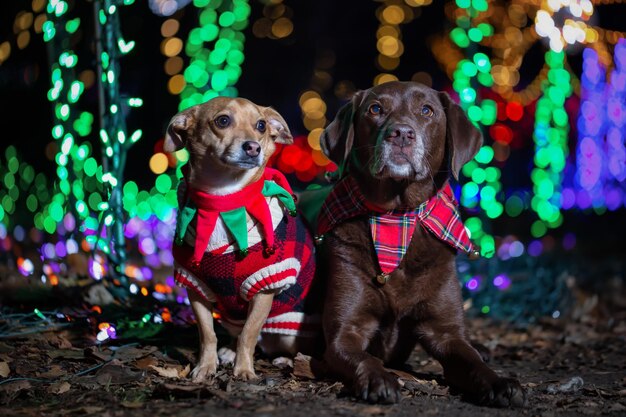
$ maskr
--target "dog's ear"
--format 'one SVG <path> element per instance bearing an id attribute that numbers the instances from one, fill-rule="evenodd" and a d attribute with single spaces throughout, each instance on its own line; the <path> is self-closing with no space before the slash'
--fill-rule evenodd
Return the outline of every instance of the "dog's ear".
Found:
<path id="1" fill-rule="evenodd" d="M 439 92 L 439 98 L 441 103 L 444 108 L 446 116 L 446 143 L 448 148 L 450 164 L 453 176 L 457 181 L 462 167 L 474 157 L 482 145 L 482 135 L 479 129 L 471 123 L 463 109 L 450 98 L 448 94 L 444 92 Z"/>
<path id="2" fill-rule="evenodd" d="M 284 119 L 277 111 L 270 107 L 265 107 L 267 108 L 263 108 L 263 113 L 266 119 L 267 123 L 267 127 L 269 131 L 271 137 L 276 143 L 287 144 L 293 144 L 293 138 L 286 122 Z"/>
<path id="3" fill-rule="evenodd" d="M 352 148 L 354 137 L 354 115 L 356 110 L 360 105 L 365 91 L 360 91 L 355 93 L 351 100 L 339 109 L 334 120 L 326 127 L 320 138 L 320 145 L 323 152 L 329 159 L 340 166 L 347 158 Z"/>
<path id="4" fill-rule="evenodd" d="M 186 146 L 188 137 L 190 132 L 189 131 L 195 120 L 195 108 L 190 108 L 177 114 L 171 119 L 166 132 L 163 148 L 165 152 L 175 152 L 185 147 Z"/>

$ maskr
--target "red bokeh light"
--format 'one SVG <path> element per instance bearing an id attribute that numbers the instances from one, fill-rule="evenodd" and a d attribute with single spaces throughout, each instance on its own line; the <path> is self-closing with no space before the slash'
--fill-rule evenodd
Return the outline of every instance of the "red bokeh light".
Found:
<path id="1" fill-rule="evenodd" d="M 505 125 L 500 123 L 496 123 L 490 127 L 489 132 L 492 138 L 496 141 L 507 144 L 511 143 L 513 139 L 513 131 L 509 127 Z"/>
<path id="2" fill-rule="evenodd" d="M 523 106 L 519 103 L 515 102 L 509 102 L 506 106 L 506 114 L 509 119 L 513 121 L 518 121 L 522 118 L 524 114 L 524 110 Z"/>

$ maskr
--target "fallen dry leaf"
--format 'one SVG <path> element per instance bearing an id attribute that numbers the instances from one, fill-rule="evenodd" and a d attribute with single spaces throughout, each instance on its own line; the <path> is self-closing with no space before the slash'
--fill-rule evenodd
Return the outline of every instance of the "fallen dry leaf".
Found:
<path id="1" fill-rule="evenodd" d="M 153 346 L 147 346 L 143 348 L 139 348 L 134 346 L 124 346 L 113 350 L 115 351 L 114 358 L 124 363 L 134 361 L 140 359 L 149 355 L 157 351 L 157 347 Z"/>
<path id="2" fill-rule="evenodd" d="M 219 397 L 226 401 L 229 397 L 221 391 L 212 389 L 205 385 L 183 385 L 163 383 L 157 386 L 153 394 L 158 397 L 163 397 L 168 398 L 172 397 L 179 398 L 197 398 Z"/>
<path id="3" fill-rule="evenodd" d="M 52 359 L 62 358 L 67 359 L 84 359 L 85 356 L 83 350 L 74 348 L 69 349 L 56 349 L 45 351 L 45 354 L 49 356 Z"/>
<path id="4" fill-rule="evenodd" d="M 51 365 L 49 369 L 43 372 L 39 372 L 38 371 L 37 376 L 42 378 L 51 379 L 57 378 L 68 373 L 61 366 L 54 364 L 52 365 Z"/>
<path id="5" fill-rule="evenodd" d="M 48 341 L 51 346 L 61 349 L 69 349 L 74 348 L 72 344 L 67 338 L 62 335 L 53 333 L 49 333 L 44 336 Z"/>
<path id="6" fill-rule="evenodd" d="M 153 357 L 148 356 L 148 357 L 143 358 L 136 360 L 132 363 L 132 365 L 139 369 L 146 370 L 150 369 L 151 366 L 156 366 L 158 362 L 158 360 Z"/>
<path id="7" fill-rule="evenodd" d="M 174 367 L 166 367 L 166 368 L 153 365 L 149 367 L 156 372 L 161 376 L 167 378 L 179 378 L 180 371 Z"/>
<path id="8" fill-rule="evenodd" d="M 71 388 L 71 384 L 66 381 L 61 381 L 52 384 L 48 387 L 47 391 L 52 394 L 56 394 L 59 395 L 64 393 L 70 390 Z"/>
<path id="9" fill-rule="evenodd" d="M 403 371 L 389 368 L 385 368 L 385 370 L 395 375 L 402 380 L 413 381 L 420 383 L 425 383 L 426 381 L 420 379 L 413 375 Z"/>
<path id="10" fill-rule="evenodd" d="M 189 374 L 191 370 L 190 368 L 190 364 L 187 364 L 186 367 L 179 371 L 179 378 L 186 378 Z"/>
<path id="11" fill-rule="evenodd" d="M 0 404 L 7 404 L 9 403 L 18 396 L 19 396 L 22 391 L 31 389 L 31 385 L 29 381 L 24 380 L 20 380 L 7 383 L 0 385 Z"/>
<path id="12" fill-rule="evenodd" d="M 0 377 L 5 378 L 7 378 L 10 373 L 10 369 L 8 364 L 5 362 L 0 362 Z"/>

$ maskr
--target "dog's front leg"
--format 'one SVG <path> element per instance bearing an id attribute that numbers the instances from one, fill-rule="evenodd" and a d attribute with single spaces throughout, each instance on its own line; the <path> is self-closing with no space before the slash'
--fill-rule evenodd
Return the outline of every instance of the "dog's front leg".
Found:
<path id="1" fill-rule="evenodd" d="M 426 315 L 430 318 L 421 322 L 416 330 L 420 342 L 427 352 L 440 362 L 443 368 L 445 379 L 453 386 L 461 390 L 474 401 L 483 404 L 503 407 L 514 406 L 523 406 L 527 400 L 525 392 L 517 380 L 498 376 L 492 369 L 487 366 L 476 349 L 472 347 L 465 335 L 462 306 L 457 282 L 455 278 L 448 281 L 448 289 L 439 292 L 437 296 L 430 304 Z"/>
<path id="2" fill-rule="evenodd" d="M 253 297 L 250 301 L 247 318 L 237 342 L 237 349 L 234 370 L 234 376 L 246 380 L 257 379 L 254 369 L 254 352 L 261 329 L 267 318 L 271 309 L 274 296 L 274 293 L 259 293 Z"/>
<path id="3" fill-rule="evenodd" d="M 207 301 L 203 299 L 193 291 L 189 291 L 189 298 L 198 324 L 200 343 L 200 350 L 198 363 L 191 373 L 191 376 L 194 382 L 201 382 L 209 376 L 216 373 L 218 360 L 217 357 L 217 338 L 214 330 L 213 317 Z"/>
<path id="4" fill-rule="evenodd" d="M 324 357 L 331 371 L 344 379 L 351 382 L 355 396 L 372 403 L 380 402 L 385 403 L 394 403 L 399 401 L 401 396 L 398 378 L 385 370 L 381 359 L 373 356 L 366 351 L 379 326 L 379 321 L 375 318 L 362 315 L 356 318 L 357 322 L 340 326 L 334 331 L 326 333 L 328 344 Z"/>

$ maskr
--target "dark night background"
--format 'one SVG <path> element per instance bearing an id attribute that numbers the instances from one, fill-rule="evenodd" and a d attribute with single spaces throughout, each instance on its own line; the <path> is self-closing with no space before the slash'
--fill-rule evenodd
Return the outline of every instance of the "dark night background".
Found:
<path id="1" fill-rule="evenodd" d="M 252 10 L 244 47 L 245 60 L 242 66 L 242 75 L 236 86 L 240 95 L 258 103 L 275 107 L 285 117 L 295 135 L 308 133 L 302 124 L 298 96 L 310 87 L 315 66 L 331 63 L 326 70 L 332 77 L 332 82 L 321 94 L 328 106 L 326 117 L 331 120 L 343 101 L 334 94 L 334 86 L 347 79 L 358 89 L 369 88 L 379 71 L 376 67 L 376 30 L 379 24 L 375 12 L 381 3 L 370 1 L 355 1 L 320 0 L 316 1 L 286 1 L 286 5 L 291 8 L 294 32 L 285 39 L 256 38 L 251 32 L 252 24 L 263 15 L 263 4 L 255 0 L 250 3 Z M 163 68 L 166 58 L 160 51 L 160 26 L 168 18 L 152 14 L 146 2 L 136 2 L 133 6 L 121 8 L 123 36 L 128 40 L 135 40 L 137 44 L 133 52 L 122 59 L 120 79 L 122 94 L 144 98 L 144 107 L 131 110 L 127 120 L 129 132 L 140 127 L 144 132 L 143 138 L 129 151 L 126 178 L 137 182 L 141 188 L 151 187 L 156 176 L 149 169 L 148 162 L 171 117 L 177 112 L 179 98 L 167 92 L 168 77 Z M 52 108 L 45 95 L 49 87 L 49 66 L 42 36 L 33 34 L 29 45 L 21 51 L 13 44 L 11 56 L 0 67 L 0 129 L 3 148 L 14 143 L 24 160 L 43 172 L 54 175 L 55 163 L 45 157 L 45 147 L 51 142 Z M 434 1 L 431 5 L 414 9 L 418 15 L 409 23 L 400 26 L 405 49 L 398 68 L 392 72 L 401 80 L 409 80 L 417 72 L 426 72 L 433 78 L 433 88 L 450 91 L 452 83 L 438 64 L 429 45 L 431 35 L 446 33 L 452 24 L 445 16 L 446 1 Z M 592 243 L 589 250 L 595 250 L 598 240 L 619 253 L 625 248 L 621 237 L 626 232 L 623 210 L 601 216 L 576 212 L 567 212 L 565 225 L 557 234 L 571 228 L 578 232 L 580 243 L 588 239 Z M 528 135 L 502 168 L 504 186 L 509 189 L 529 189 L 533 149 L 531 104 L 528 108 L 525 127 Z M 92 48 L 92 2 L 79 0 L 75 6 L 83 20 L 77 51 L 79 58 L 77 73 L 84 69 L 94 67 Z M 595 25 L 610 30 L 626 30 L 626 4 L 596 5 Z M 2 1 L 0 17 L 0 41 L 14 39 L 13 19 L 20 10 L 30 9 L 30 0 Z M 533 79 L 543 64 L 546 46 L 539 41 L 526 54 L 520 71 L 522 87 Z M 182 25 L 177 35 L 184 40 L 189 30 L 198 23 L 194 8 L 188 6 L 177 13 Z M 97 115 L 96 87 L 91 87 L 81 98 L 81 106 Z M 503 233 L 527 233 L 528 222 L 513 221 L 504 225 Z M 573 71 L 580 76 L 582 63 L 581 53 L 568 56 Z M 572 151 L 576 141 L 576 112 L 570 112 L 570 141 Z M 98 156 L 97 121 L 89 138 Z"/>

